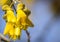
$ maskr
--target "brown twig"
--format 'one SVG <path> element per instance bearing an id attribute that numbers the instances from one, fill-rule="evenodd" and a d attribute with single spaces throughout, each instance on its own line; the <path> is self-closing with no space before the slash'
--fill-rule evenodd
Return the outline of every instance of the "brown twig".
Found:
<path id="1" fill-rule="evenodd" d="M 28 42 L 30 42 L 30 35 L 27 29 L 26 32 L 28 38 Z"/>

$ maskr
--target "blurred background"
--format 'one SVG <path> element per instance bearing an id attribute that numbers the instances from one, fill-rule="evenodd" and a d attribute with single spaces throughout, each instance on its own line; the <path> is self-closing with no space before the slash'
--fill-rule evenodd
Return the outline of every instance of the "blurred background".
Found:
<path id="1" fill-rule="evenodd" d="M 31 28 L 29 27 L 28 31 L 29 31 L 31 38 L 31 42 L 60 42 L 60 16 L 54 17 L 54 14 L 51 7 L 52 0 L 33 0 L 35 1 L 30 7 L 28 3 L 28 7 L 31 11 L 32 12 L 30 16 L 29 17 L 32 22 L 33 22 L 34 26 L 35 27 Z M 3 18 L 2 17 L 4 13 L 1 8 L 0 6 L 0 33 L 4 34 L 3 33 L 4 29 L 6 23 L 5 22 Z M 25 31 L 22 31 L 22 34 L 21 39 L 16 41 L 17 42 L 27 42 L 27 37 Z M 26 3 L 26 5 L 27 5 L 27 4 Z M 57 12 L 57 14 L 58 14 L 58 13 Z"/>

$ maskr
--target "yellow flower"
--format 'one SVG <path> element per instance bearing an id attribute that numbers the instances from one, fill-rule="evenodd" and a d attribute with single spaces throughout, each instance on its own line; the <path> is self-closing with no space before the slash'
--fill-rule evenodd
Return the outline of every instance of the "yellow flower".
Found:
<path id="1" fill-rule="evenodd" d="M 6 15 L 5 13 L 3 17 L 7 20 L 6 21 L 14 23 L 16 23 L 16 18 L 13 11 L 12 10 L 8 5 L 4 5 L 2 8 L 2 11 L 3 9 L 6 13 Z M 6 17 L 7 18 L 5 18 L 5 17 Z"/>
<path id="2" fill-rule="evenodd" d="M 24 29 L 24 26 L 27 25 L 26 21 L 27 17 L 23 10 L 24 8 L 24 4 L 18 4 L 17 7 L 17 23 L 18 25 L 22 25 Z"/>
<path id="3" fill-rule="evenodd" d="M 16 27 L 15 30 L 15 35 L 17 38 L 15 39 L 19 39 L 21 36 L 22 29 L 21 31 L 20 27 Z"/>
<path id="4" fill-rule="evenodd" d="M 17 15 L 17 16 L 14 15 L 14 11 L 7 5 L 3 5 L 2 10 L 6 11 L 5 12 L 4 16 L 3 17 L 5 20 L 6 22 L 7 20 L 6 25 L 4 31 L 4 35 L 8 35 L 11 39 L 15 40 L 20 39 L 20 38 L 22 34 L 22 30 L 27 30 L 29 26 L 30 27 L 33 27 L 34 26 L 32 22 L 30 21 L 28 17 L 31 12 L 30 10 L 26 9 L 25 10 L 25 5 L 21 3 L 22 4 L 18 4 L 17 7 L 17 11 L 16 9 Z"/>
<path id="5" fill-rule="evenodd" d="M 13 26 L 11 26 L 9 32 L 8 36 L 9 34 L 11 39 L 12 38 L 14 37 L 14 33 L 15 31 L 14 26 L 12 29 L 11 27 Z"/>
<path id="6" fill-rule="evenodd" d="M 4 31 L 4 35 L 10 34 L 9 33 L 9 31 L 14 28 L 13 24 L 8 22 L 7 21 Z"/>

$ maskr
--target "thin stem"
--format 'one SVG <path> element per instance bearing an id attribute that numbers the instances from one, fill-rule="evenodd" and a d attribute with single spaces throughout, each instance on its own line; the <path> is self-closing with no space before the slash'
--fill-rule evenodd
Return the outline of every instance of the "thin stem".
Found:
<path id="1" fill-rule="evenodd" d="M 15 11 L 16 11 L 13 0 L 11 0 L 10 8 L 11 7 L 13 7 Z"/>
<path id="2" fill-rule="evenodd" d="M 30 42 L 30 35 L 27 29 L 26 32 L 28 38 L 28 42 Z"/>

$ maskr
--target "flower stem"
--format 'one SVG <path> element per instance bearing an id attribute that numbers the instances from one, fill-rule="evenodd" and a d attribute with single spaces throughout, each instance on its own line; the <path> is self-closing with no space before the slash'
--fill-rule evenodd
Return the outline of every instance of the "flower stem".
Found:
<path id="1" fill-rule="evenodd" d="M 27 29 L 26 32 L 28 38 L 28 42 L 30 42 L 30 34 Z"/>

